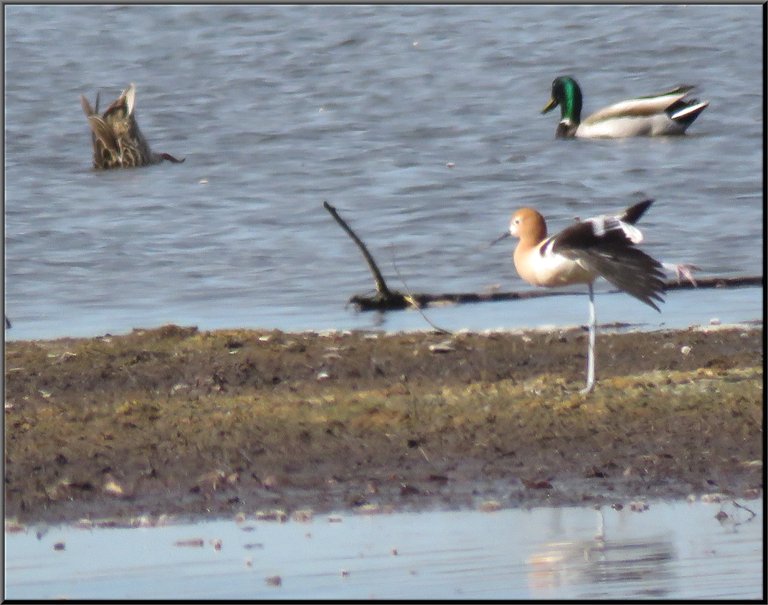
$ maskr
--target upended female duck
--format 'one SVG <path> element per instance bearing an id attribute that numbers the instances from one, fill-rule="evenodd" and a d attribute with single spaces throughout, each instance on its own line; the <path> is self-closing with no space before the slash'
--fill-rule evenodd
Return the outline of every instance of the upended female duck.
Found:
<path id="1" fill-rule="evenodd" d="M 620 138 L 636 136 L 649 136 L 682 135 L 708 105 L 708 101 L 686 98 L 693 86 L 681 85 L 672 90 L 654 95 L 627 100 L 616 103 L 600 110 L 581 121 L 582 99 L 581 89 L 575 79 L 569 76 L 560 76 L 553 81 L 551 91 L 551 99 L 541 112 L 546 114 L 560 104 L 561 110 L 561 118 L 556 131 L 556 138 Z"/>
<path id="2" fill-rule="evenodd" d="M 102 116 L 98 114 L 99 95 L 97 94 L 94 110 L 85 96 L 81 96 L 81 104 L 90 124 L 94 154 L 93 159 L 94 168 L 102 169 L 138 167 L 158 163 L 166 160 L 179 164 L 185 160 L 180 160 L 169 154 L 152 152 L 137 123 L 134 115 L 136 90 L 134 84 L 130 84 L 128 88 L 122 92 L 118 99 L 109 106 Z"/>

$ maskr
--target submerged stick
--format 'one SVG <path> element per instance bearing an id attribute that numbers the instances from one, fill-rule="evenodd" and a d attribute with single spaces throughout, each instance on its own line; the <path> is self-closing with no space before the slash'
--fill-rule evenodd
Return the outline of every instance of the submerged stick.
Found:
<path id="1" fill-rule="evenodd" d="M 443 293 L 439 294 L 415 293 L 408 296 L 419 306 L 424 307 L 437 304 L 469 304 L 487 302 L 534 299 L 543 297 L 583 295 L 582 291 L 542 290 L 535 291 L 480 293 Z M 764 278 L 760 276 L 743 276 L 745 277 L 696 279 L 696 286 L 687 282 L 679 283 L 675 280 L 668 281 L 665 285 L 665 291 L 694 289 L 725 288 L 760 286 L 764 284 Z M 381 310 L 386 308 L 370 297 L 355 295 L 349 300 L 361 310 Z M 611 290 L 610 293 L 616 293 L 620 290 Z M 404 307 L 389 307 L 393 309 Z"/>

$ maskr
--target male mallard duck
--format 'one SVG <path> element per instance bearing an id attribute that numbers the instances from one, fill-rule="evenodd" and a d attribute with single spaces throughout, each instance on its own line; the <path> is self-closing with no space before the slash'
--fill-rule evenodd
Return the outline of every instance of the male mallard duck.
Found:
<path id="1" fill-rule="evenodd" d="M 81 95 L 81 104 L 90 124 L 94 153 L 94 168 L 108 169 L 112 168 L 145 166 L 167 160 L 176 163 L 184 162 L 166 153 L 153 153 L 137 124 L 134 113 L 136 90 L 134 84 L 130 84 L 102 115 L 98 115 L 99 97 L 98 92 L 94 110 L 85 97 Z"/>
<path id="2" fill-rule="evenodd" d="M 681 85 L 672 90 L 655 95 L 622 101 L 599 110 L 581 122 L 582 94 L 579 86 L 573 77 L 562 76 L 555 79 L 552 84 L 551 99 L 541 112 L 546 114 L 560 104 L 561 110 L 561 120 L 555 133 L 558 138 L 578 137 L 583 138 L 619 138 L 637 136 L 681 135 L 708 105 L 707 101 L 685 98 L 694 86 Z"/>

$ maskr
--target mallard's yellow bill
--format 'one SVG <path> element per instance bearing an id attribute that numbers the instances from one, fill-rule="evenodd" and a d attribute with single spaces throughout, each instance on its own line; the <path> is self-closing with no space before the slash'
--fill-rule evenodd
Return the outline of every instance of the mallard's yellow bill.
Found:
<path id="1" fill-rule="evenodd" d="M 556 99 L 552 97 L 542 110 L 541 112 L 542 114 L 546 113 L 550 111 L 556 107 L 558 103 Z"/>

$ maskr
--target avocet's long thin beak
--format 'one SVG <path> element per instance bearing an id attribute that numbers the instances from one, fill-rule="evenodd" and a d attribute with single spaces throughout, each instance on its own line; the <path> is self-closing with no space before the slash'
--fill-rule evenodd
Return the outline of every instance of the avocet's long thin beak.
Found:
<path id="1" fill-rule="evenodd" d="M 490 248 L 492 246 L 511 235 L 509 231 L 506 231 L 500 236 L 492 241 L 489 245 Z"/>

